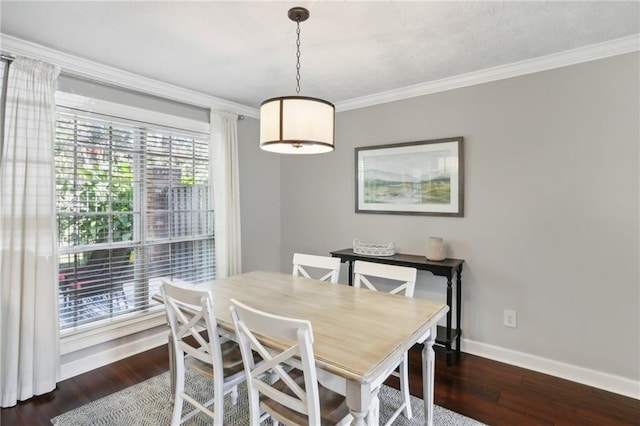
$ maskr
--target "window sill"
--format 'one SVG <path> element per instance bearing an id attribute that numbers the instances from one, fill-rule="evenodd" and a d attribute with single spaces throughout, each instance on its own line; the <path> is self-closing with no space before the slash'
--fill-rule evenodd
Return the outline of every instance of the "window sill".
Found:
<path id="1" fill-rule="evenodd" d="M 136 317 L 97 327 L 87 328 L 80 331 L 75 331 L 65 335 L 63 331 L 60 340 L 60 354 L 63 355 L 71 353 L 94 346 L 126 336 L 153 328 L 166 323 L 165 310 L 160 307 L 152 312 L 145 313 Z"/>

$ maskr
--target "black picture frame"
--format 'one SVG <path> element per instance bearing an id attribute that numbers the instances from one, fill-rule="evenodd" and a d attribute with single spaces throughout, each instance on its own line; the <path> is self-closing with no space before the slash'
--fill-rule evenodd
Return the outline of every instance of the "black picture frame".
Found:
<path id="1" fill-rule="evenodd" d="M 355 148 L 355 213 L 414 215 L 464 217 L 464 174 L 463 137 L 447 138 Z"/>

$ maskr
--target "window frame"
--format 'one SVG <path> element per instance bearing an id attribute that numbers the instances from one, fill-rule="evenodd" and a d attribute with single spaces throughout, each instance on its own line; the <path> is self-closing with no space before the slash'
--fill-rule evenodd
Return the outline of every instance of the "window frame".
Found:
<path id="1" fill-rule="evenodd" d="M 134 124 L 146 123 L 165 128 L 173 128 L 199 134 L 203 137 L 210 139 L 210 126 L 208 122 L 200 121 L 104 100 L 57 91 L 56 96 L 56 108 L 61 108 L 65 110 L 81 112 L 85 115 L 97 114 L 103 116 L 110 116 L 120 121 L 130 121 Z M 163 306 L 159 305 L 144 312 L 138 312 L 122 315 L 121 319 L 108 323 L 88 324 L 65 330 L 60 330 L 60 354 L 64 355 L 129 335 L 151 329 L 166 324 Z M 208 176 L 212 188 L 212 176 Z"/>

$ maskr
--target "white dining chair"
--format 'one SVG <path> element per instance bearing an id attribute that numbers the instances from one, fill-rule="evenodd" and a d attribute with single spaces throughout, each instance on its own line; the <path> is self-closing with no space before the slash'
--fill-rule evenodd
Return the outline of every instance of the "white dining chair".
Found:
<path id="1" fill-rule="evenodd" d="M 299 253 L 295 253 L 293 257 L 293 270 L 292 274 L 295 276 L 303 276 L 307 278 L 314 278 L 310 272 L 317 272 L 318 276 L 317 279 L 335 284 L 338 282 L 340 267 L 341 263 L 340 258 L 305 254 Z"/>
<path id="2" fill-rule="evenodd" d="M 417 272 L 416 268 L 360 261 L 356 261 L 354 265 L 354 287 L 364 287 L 374 291 L 385 291 L 392 294 L 402 295 L 408 297 L 413 297 Z M 410 419 L 412 416 L 408 375 L 408 353 L 405 353 L 396 371 L 391 372 L 393 375 L 399 377 L 401 394 L 403 398 L 403 402 L 385 424 L 385 426 L 391 425 L 393 422 L 404 409 L 405 418 Z"/>
<path id="3" fill-rule="evenodd" d="M 203 412 L 213 419 L 213 425 L 222 426 L 224 410 L 224 395 L 231 393 L 232 405 L 237 403 L 237 385 L 245 380 L 241 351 L 237 343 L 229 340 L 222 340 L 218 333 L 211 292 L 173 285 L 170 281 L 163 280 L 160 288 L 170 328 L 173 363 L 175 371 L 174 404 L 171 425 L 176 426 L 188 420 L 199 412 Z M 187 368 L 214 381 L 214 394 L 212 399 L 204 402 L 198 401 L 185 392 L 185 374 Z M 185 400 L 197 408 L 182 416 L 183 404 Z M 205 325 L 207 336 L 201 335 L 202 325 Z M 213 412 L 209 407 L 213 404 Z M 190 340 L 185 338 L 191 336 Z"/>
<path id="4" fill-rule="evenodd" d="M 242 352 L 249 394 L 251 426 L 258 426 L 265 412 L 276 425 L 280 423 L 289 426 L 312 425 L 317 426 L 350 424 L 352 420 L 345 397 L 324 387 L 318 382 L 313 349 L 313 335 L 311 323 L 307 320 L 282 317 L 258 310 L 232 299 L 230 310 Z M 259 339 L 276 339 L 280 342 L 290 342 L 290 346 L 277 351 L 265 347 Z M 262 365 L 256 366 L 252 350 L 256 352 L 264 361 Z M 259 377 L 266 373 L 270 373 L 279 379 L 267 381 Z M 291 368 L 292 364 L 300 368 Z"/>

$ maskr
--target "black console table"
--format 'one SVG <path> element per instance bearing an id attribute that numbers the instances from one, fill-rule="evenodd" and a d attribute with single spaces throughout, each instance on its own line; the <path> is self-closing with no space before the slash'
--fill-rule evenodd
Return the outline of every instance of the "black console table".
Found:
<path id="1" fill-rule="evenodd" d="M 332 256 L 340 258 L 342 262 L 347 262 L 349 269 L 349 285 L 353 285 L 353 262 L 359 260 L 387 264 L 412 267 L 421 270 L 429 271 L 437 276 L 447 277 L 447 288 L 446 301 L 450 309 L 446 317 L 446 327 L 438 326 L 437 331 L 436 343 L 445 346 L 447 355 L 447 365 L 451 365 L 451 360 L 453 351 L 452 344 L 455 340 L 455 353 L 460 356 L 461 320 L 461 276 L 464 260 L 448 258 L 442 261 L 430 261 L 424 256 L 405 254 L 396 254 L 392 256 L 374 256 L 355 254 L 352 249 L 344 249 L 330 252 Z M 456 322 L 456 328 L 452 329 L 452 296 L 454 277 L 456 284 L 456 304 L 455 308 Z"/>

